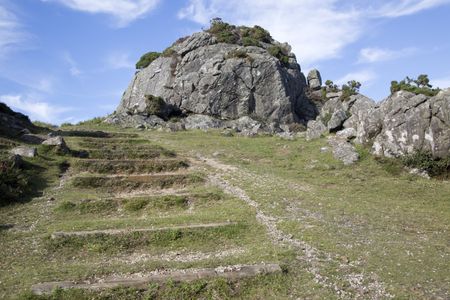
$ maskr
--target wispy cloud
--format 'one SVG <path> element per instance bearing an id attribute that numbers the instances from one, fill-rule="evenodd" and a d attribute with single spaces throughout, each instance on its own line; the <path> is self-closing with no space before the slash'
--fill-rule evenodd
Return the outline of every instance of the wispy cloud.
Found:
<path id="1" fill-rule="evenodd" d="M 411 48 L 406 48 L 398 50 L 394 50 L 381 48 L 365 48 L 360 50 L 359 56 L 358 63 L 372 63 L 391 60 L 395 59 L 409 56 L 417 52 L 417 48 L 409 47 Z"/>
<path id="2" fill-rule="evenodd" d="M 15 14 L 6 8 L 4 4 L 0 3 L 0 57 L 4 55 L 9 51 L 14 48 L 18 46 L 26 40 L 26 35 L 21 28 L 22 27 L 20 23 Z"/>
<path id="3" fill-rule="evenodd" d="M 337 80 L 336 81 L 335 83 L 339 85 L 345 84 L 349 81 L 354 80 L 358 81 L 363 85 L 369 86 L 377 77 L 375 73 L 371 70 L 361 70 L 359 71 L 349 73 Z"/>
<path id="4" fill-rule="evenodd" d="M 104 61 L 107 69 L 134 69 L 135 67 L 134 63 L 131 61 L 130 56 L 128 53 L 113 52 L 106 56 L 105 61 Z"/>
<path id="5" fill-rule="evenodd" d="M 69 52 L 65 52 L 63 55 L 63 57 L 64 61 L 68 64 L 69 68 L 69 71 L 71 75 L 77 77 L 81 75 L 82 73 L 80 69 L 79 70 L 78 65 Z"/>
<path id="6" fill-rule="evenodd" d="M 450 4 L 450 0 L 397 0 L 383 5 L 376 11 L 376 15 L 382 17 L 389 17 L 391 18 L 404 16 L 414 14 L 424 10 L 430 9 L 441 5 Z"/>
<path id="7" fill-rule="evenodd" d="M 367 24 L 374 19 L 396 17 L 415 13 L 437 6 L 450 3 L 450 0 L 420 0 L 378 1 L 374 5 L 372 1 L 350 1 L 328 0 L 317 1 L 305 0 L 250 0 L 246 1 L 236 0 L 190 0 L 186 6 L 178 12 L 178 18 L 189 19 L 205 26 L 211 18 L 218 16 L 232 23 L 246 25 L 253 25 L 257 24 L 268 29 L 276 39 L 282 42 L 287 41 L 292 44 L 293 50 L 302 61 L 299 62 L 308 66 L 318 61 L 338 57 L 346 46 L 358 40 L 367 29 Z"/>
<path id="8" fill-rule="evenodd" d="M 37 95 L 28 95 L 17 94 L 13 95 L 0 95 L 0 101 L 5 103 L 9 106 L 16 110 L 20 110 L 29 116 L 33 120 L 38 120 L 46 122 L 57 123 L 61 122 L 61 114 L 73 110 L 73 108 L 56 106 L 44 101 L 38 100 L 41 97 Z"/>
<path id="9" fill-rule="evenodd" d="M 56 2 L 75 10 L 95 14 L 105 14 L 113 16 L 115 18 L 117 26 L 122 27 L 126 26 L 131 22 L 142 17 L 154 9 L 161 0 L 41 0 L 44 2 Z"/>

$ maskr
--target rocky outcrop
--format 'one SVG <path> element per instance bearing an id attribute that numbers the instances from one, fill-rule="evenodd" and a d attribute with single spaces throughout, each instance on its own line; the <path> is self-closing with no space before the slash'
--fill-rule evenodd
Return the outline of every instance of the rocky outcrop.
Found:
<path id="1" fill-rule="evenodd" d="M 450 157 L 450 88 L 439 92 L 436 96 L 432 97 L 405 91 L 400 91 L 393 94 L 379 104 L 361 94 L 353 95 L 347 101 L 342 101 L 338 93 L 329 94 L 330 99 L 324 104 L 316 121 L 308 123 L 308 132 L 317 132 L 317 122 L 323 122 L 329 132 L 337 132 L 337 136 L 349 138 L 354 138 L 354 142 L 366 145 L 372 145 L 372 153 L 376 155 L 394 157 L 411 154 L 417 151 L 430 152 L 435 157 Z M 320 136 L 315 133 L 315 137 Z"/>
<path id="2" fill-rule="evenodd" d="M 416 151 L 423 151 L 432 153 L 434 157 L 446 157 L 450 155 L 450 88 L 440 92 L 436 97 L 428 97 L 424 95 L 416 95 L 412 93 L 403 91 L 397 92 L 392 95 L 382 102 L 379 109 L 380 114 L 371 118 L 379 118 L 382 125 L 381 131 L 374 139 L 372 150 L 374 154 L 388 156 L 396 156 L 410 154 Z"/>
<path id="3" fill-rule="evenodd" d="M 200 32 L 178 42 L 170 48 L 170 55 L 163 55 L 155 60 L 147 67 L 137 72 L 123 96 L 120 104 L 115 113 L 106 120 L 112 123 L 125 123 L 127 118 L 138 115 L 145 121 L 149 116 L 147 96 L 161 97 L 170 106 L 183 115 L 206 115 L 219 120 L 233 120 L 248 116 L 278 125 L 296 122 L 306 122 L 314 110 L 305 93 L 307 85 L 306 80 L 294 55 L 287 44 L 281 44 L 274 41 L 270 44 L 261 42 L 259 46 L 246 46 L 228 43 L 218 43 L 216 37 L 207 32 Z M 273 48 L 285 54 L 281 58 L 273 54 Z"/>
<path id="4" fill-rule="evenodd" d="M 0 102 L 0 135 L 4 136 L 13 137 L 17 137 L 23 134 L 28 134 L 32 132 L 37 132 L 39 128 L 32 124 L 28 117 L 20 113 L 12 111 L 6 104 Z"/>

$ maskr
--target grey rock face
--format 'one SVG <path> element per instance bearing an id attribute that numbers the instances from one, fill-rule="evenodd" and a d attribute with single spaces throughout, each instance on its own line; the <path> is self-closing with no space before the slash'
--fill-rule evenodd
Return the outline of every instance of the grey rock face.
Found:
<path id="1" fill-rule="evenodd" d="M 307 78 L 309 87 L 313 90 L 317 90 L 321 89 L 322 83 L 322 79 L 319 71 L 315 69 L 312 69 L 308 74 Z"/>
<path id="2" fill-rule="evenodd" d="M 20 113 L 12 111 L 6 104 L 0 102 L 0 135 L 12 137 L 16 137 L 20 135 L 25 134 L 32 132 L 36 132 L 38 128 L 32 124 L 28 117 Z"/>
<path id="3" fill-rule="evenodd" d="M 222 127 L 222 123 L 221 121 L 209 116 L 197 114 L 198 115 L 191 115 L 187 117 L 184 121 L 184 125 L 186 129 L 197 129 L 206 130 L 212 128 L 220 128 Z"/>
<path id="4" fill-rule="evenodd" d="M 131 115 L 145 115 L 146 109 L 145 95 L 161 96 L 166 102 L 187 115 L 206 115 L 225 120 L 237 119 L 246 116 L 255 116 L 268 122 L 283 123 L 295 122 L 308 118 L 301 112 L 307 112 L 311 105 L 304 95 L 306 81 L 293 54 L 289 54 L 289 64 L 284 65 L 276 58 L 269 54 L 266 49 L 252 46 L 247 47 L 231 44 L 218 44 L 213 36 L 206 32 L 202 32 L 193 35 L 184 41 L 171 47 L 176 53 L 170 57 L 159 57 L 146 68 L 137 72 L 125 93 L 114 116 L 116 121 L 122 122 L 124 117 Z M 107 120 L 113 123 L 112 117 Z"/>
<path id="5" fill-rule="evenodd" d="M 356 151 L 355 147 L 349 142 L 345 139 L 337 137 L 330 137 L 328 141 L 331 147 L 332 147 L 332 151 L 334 158 L 341 161 L 346 165 L 350 165 L 358 161 L 359 159 L 359 155 Z"/>
<path id="6" fill-rule="evenodd" d="M 37 149 L 33 147 L 21 146 L 17 147 L 16 147 L 10 150 L 10 153 L 14 155 L 19 155 L 19 156 L 32 158 L 37 156 Z"/>
<path id="7" fill-rule="evenodd" d="M 388 156 L 399 156 L 409 154 L 415 151 L 429 151 L 436 157 L 444 157 L 450 155 L 450 90 L 442 91 L 436 96 L 431 98 L 423 95 L 416 95 L 412 93 L 401 91 L 394 94 L 382 102 L 379 109 L 382 116 L 382 129 L 379 135 L 374 139 L 373 150 L 374 154 Z"/>
<path id="8" fill-rule="evenodd" d="M 340 110 L 336 110 L 332 115 L 327 125 L 329 131 L 331 132 L 335 132 L 341 128 L 342 128 L 344 122 L 347 118 L 347 113 L 342 109 L 338 109 Z"/>
<path id="9" fill-rule="evenodd" d="M 327 132 L 327 128 L 320 120 L 316 120 L 314 121 L 309 121 L 307 125 L 306 138 L 307 140 L 311 140 L 319 138 L 325 133 Z"/>
<path id="10" fill-rule="evenodd" d="M 346 140 L 350 140 L 356 137 L 357 133 L 355 129 L 353 128 L 348 128 L 341 130 L 337 132 L 336 133 L 336 137 L 341 138 Z"/>

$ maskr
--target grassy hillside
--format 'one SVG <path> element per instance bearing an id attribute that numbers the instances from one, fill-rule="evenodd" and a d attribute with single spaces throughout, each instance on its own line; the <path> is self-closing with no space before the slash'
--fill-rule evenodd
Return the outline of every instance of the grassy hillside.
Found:
<path id="1" fill-rule="evenodd" d="M 354 166 L 345 166 L 320 149 L 327 146 L 326 139 L 308 142 L 301 138 L 291 141 L 269 136 L 252 138 L 222 136 L 219 131 L 196 131 L 180 132 L 138 131 L 95 126 L 79 128 L 72 127 L 65 138 L 70 149 L 87 151 L 91 156 L 87 158 L 62 157 L 51 153 L 41 155 L 32 162 L 43 167 L 42 176 L 47 179 L 43 195 L 30 201 L 0 208 L 0 251 L 0 299 L 218 299 L 237 298 L 246 299 L 327 298 L 449 298 L 449 269 L 450 185 L 448 181 L 429 180 L 404 172 L 399 165 L 383 163 L 372 158 L 364 149 L 359 149 L 362 160 Z M 172 270 L 186 270 L 257 264 L 279 264 L 283 271 L 236 279 L 216 277 L 189 281 L 166 280 L 149 283 L 142 287 L 104 289 L 97 291 L 86 289 L 56 289 L 49 295 L 38 296 L 31 293 L 32 286 L 41 283 L 60 281 L 94 283 L 109 278 L 132 278 L 133 274 L 163 274 Z M 76 130 L 99 130 L 110 131 L 110 135 L 93 137 L 88 134 L 72 133 Z M 60 178 L 59 165 L 65 161 L 72 167 Z"/>

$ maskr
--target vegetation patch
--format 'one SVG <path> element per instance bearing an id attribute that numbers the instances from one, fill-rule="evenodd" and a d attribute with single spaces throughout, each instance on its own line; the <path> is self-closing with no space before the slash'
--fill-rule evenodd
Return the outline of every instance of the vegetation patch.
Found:
<path id="1" fill-rule="evenodd" d="M 186 168 L 189 166 L 187 162 L 183 160 L 173 159 L 156 159 L 152 160 L 127 161 L 95 160 L 78 160 L 72 164 L 75 170 L 82 172 L 87 172 L 105 174 L 109 174 L 126 173 L 130 174 L 137 173 L 154 173 L 174 171 L 178 170 L 182 168 Z"/>
<path id="2" fill-rule="evenodd" d="M 401 160 L 406 167 L 412 168 L 416 168 L 420 170 L 425 171 L 431 176 L 446 179 L 450 178 L 450 156 L 444 158 L 440 158 L 434 157 L 430 152 L 416 151 L 415 153 L 402 157 Z"/>
<path id="3" fill-rule="evenodd" d="M 26 192 L 29 191 L 29 177 L 19 165 L 13 160 L 9 159 L 0 160 L 0 206 L 6 205 L 15 202 L 19 201 Z"/>
<path id="4" fill-rule="evenodd" d="M 289 65 L 289 57 L 288 57 L 285 49 L 277 45 L 273 45 L 268 48 L 268 52 L 273 56 L 275 57 L 285 66 Z"/>
<path id="5" fill-rule="evenodd" d="M 151 208 L 155 209 L 167 210 L 175 208 L 187 208 L 188 206 L 189 200 L 188 196 L 178 196 L 168 195 L 170 196 L 143 198 L 129 199 L 122 201 L 123 207 L 126 211 L 135 212 L 140 211 L 146 208 Z"/>
<path id="6" fill-rule="evenodd" d="M 147 67 L 155 60 L 161 56 L 161 53 L 157 52 L 149 52 L 143 55 L 142 55 L 138 62 L 136 64 L 136 69 L 143 69 Z"/>
<path id="7" fill-rule="evenodd" d="M 177 174 L 175 175 L 159 175 L 139 176 L 117 177 L 103 177 L 97 176 L 75 177 L 72 181 L 72 186 L 80 188 L 89 189 L 103 188 L 115 191 L 128 191 L 138 189 L 158 188 L 162 189 L 174 186 L 180 186 L 191 184 L 199 183 L 204 181 L 204 178 L 198 175 L 192 174 Z"/>
<path id="8" fill-rule="evenodd" d="M 105 234 L 101 233 L 82 236 L 65 235 L 54 239 L 50 237 L 46 238 L 45 242 L 47 250 L 51 253 L 68 254 L 72 254 L 76 253 L 82 256 L 90 253 L 113 254 L 127 252 L 131 252 L 140 249 L 145 249 L 151 247 L 152 250 L 161 249 L 178 249 L 191 244 L 217 246 L 230 242 L 245 233 L 248 226 L 245 224 L 239 223 L 223 226 L 203 228 L 174 229 L 146 232 L 126 232 L 118 234 Z"/>
<path id="9" fill-rule="evenodd" d="M 431 96 L 429 97 L 435 96 L 439 93 L 440 89 L 438 88 L 433 88 L 427 74 L 420 74 L 417 79 L 407 77 L 399 82 L 397 81 L 392 81 L 390 89 L 392 94 L 399 91 L 406 91 L 411 92 L 415 94 L 422 94 L 426 96 Z"/>

